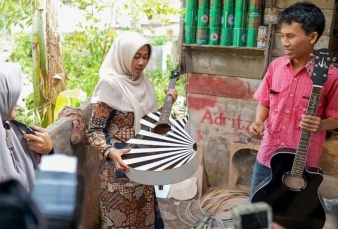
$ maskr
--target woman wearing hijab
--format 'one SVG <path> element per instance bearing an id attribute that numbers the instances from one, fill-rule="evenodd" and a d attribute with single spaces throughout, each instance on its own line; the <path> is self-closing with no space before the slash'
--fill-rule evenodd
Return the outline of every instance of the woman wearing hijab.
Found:
<path id="1" fill-rule="evenodd" d="M 102 228 L 115 229 L 113 228 L 158 229 L 164 228 L 163 223 L 157 203 L 154 187 L 152 186 L 139 184 L 128 179 L 125 174 L 129 169 L 122 160 L 121 155 L 128 153 L 131 149 L 123 149 L 123 144 L 140 131 L 140 121 L 143 116 L 147 114 L 158 110 L 156 96 L 153 86 L 150 81 L 143 73 L 151 55 L 151 47 L 147 40 L 140 34 L 135 32 L 124 32 L 115 38 L 114 42 L 102 64 L 100 70 L 100 80 L 95 89 L 92 97 L 93 111 L 88 130 L 88 138 L 91 145 L 99 153 L 100 163 L 101 197 L 101 206 Z M 176 100 L 177 95 L 175 90 L 171 90 L 167 94 L 172 96 Z"/>
<path id="2" fill-rule="evenodd" d="M 49 136 L 43 128 L 33 127 L 42 132 L 36 132 L 36 135 L 28 134 L 23 134 L 17 126 L 9 121 L 14 120 L 16 114 L 16 110 L 15 106 L 21 93 L 22 87 L 22 74 L 20 65 L 16 63 L 1 62 L 0 65 L 0 114 L 1 118 L 0 135 L 0 182 L 10 179 L 14 179 L 19 180 L 24 187 L 29 191 L 32 189 L 35 177 L 35 169 L 37 169 L 36 153 L 45 154 L 50 152 L 52 149 L 52 142 Z"/>

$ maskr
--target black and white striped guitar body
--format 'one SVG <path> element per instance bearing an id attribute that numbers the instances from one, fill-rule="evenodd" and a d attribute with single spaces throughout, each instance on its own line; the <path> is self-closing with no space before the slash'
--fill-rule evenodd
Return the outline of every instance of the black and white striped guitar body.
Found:
<path id="1" fill-rule="evenodd" d="M 199 165 L 199 159 L 197 153 L 197 144 L 185 130 L 185 126 L 188 120 L 188 116 L 179 120 L 174 120 L 170 115 L 171 106 L 166 106 L 170 103 L 165 102 L 161 112 L 155 112 L 145 115 L 141 120 L 141 131 L 127 142 L 126 148 L 131 148 L 130 152 L 122 156 L 123 161 L 129 166 L 129 172 L 125 174 L 132 180 L 141 184 L 156 185 L 161 185 L 177 183 L 186 179 L 193 175 L 196 171 Z M 170 100 L 170 95 L 166 99 Z"/>

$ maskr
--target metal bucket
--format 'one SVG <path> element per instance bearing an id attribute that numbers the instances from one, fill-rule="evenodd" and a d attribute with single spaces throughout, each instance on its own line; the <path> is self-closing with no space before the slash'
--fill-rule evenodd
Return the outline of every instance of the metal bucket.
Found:
<path id="1" fill-rule="evenodd" d="M 234 27 L 235 28 L 245 28 L 246 24 L 246 12 L 244 11 L 235 11 Z"/>
<path id="2" fill-rule="evenodd" d="M 249 28 L 248 30 L 247 28 L 247 38 L 246 47 L 256 47 L 257 45 L 257 41 L 258 29 Z"/>
<path id="3" fill-rule="evenodd" d="M 188 44 L 195 44 L 196 42 L 196 27 L 185 26 L 185 31 L 184 29 L 185 35 L 185 43 Z"/>
<path id="4" fill-rule="evenodd" d="M 222 7 L 223 11 L 233 11 L 234 9 L 234 1 L 236 0 L 222 0 Z"/>
<path id="5" fill-rule="evenodd" d="M 209 30 L 209 45 L 219 45 L 220 43 L 220 27 L 210 27 Z"/>
<path id="6" fill-rule="evenodd" d="M 232 46 L 233 40 L 233 29 L 229 28 L 224 28 L 221 30 L 221 34 L 220 45 L 223 46 Z"/>
<path id="7" fill-rule="evenodd" d="M 253 12 L 248 12 L 247 17 L 247 21 L 246 28 L 251 29 L 251 28 L 258 29 L 258 28 L 261 24 L 261 13 L 256 11 L 251 11 Z"/>
<path id="8" fill-rule="evenodd" d="M 221 10 L 222 1 L 220 0 L 210 0 L 210 5 L 209 9 L 212 10 L 218 11 Z"/>
<path id="9" fill-rule="evenodd" d="M 246 30 L 243 28 L 234 28 L 233 31 L 233 46 L 236 47 L 241 47 L 245 46 L 246 42 Z"/>
<path id="10" fill-rule="evenodd" d="M 248 11 L 257 11 L 261 12 L 262 8 L 262 0 L 249 0 L 248 3 Z"/>
<path id="11" fill-rule="evenodd" d="M 234 26 L 234 15 L 233 11 L 223 11 L 222 20 L 221 19 L 222 23 L 222 28 L 233 28 Z"/>
<path id="12" fill-rule="evenodd" d="M 205 45 L 208 44 L 209 32 L 209 28 L 207 27 L 197 27 L 196 34 L 196 43 L 199 44 Z"/>
<path id="13" fill-rule="evenodd" d="M 197 10 L 195 9 L 196 10 L 190 9 L 186 9 L 185 18 L 185 26 L 191 26 L 196 27 L 197 23 Z"/>
<path id="14" fill-rule="evenodd" d="M 221 25 L 221 17 L 222 11 L 218 10 L 217 11 L 211 10 L 209 12 L 209 26 L 212 27 L 218 27 L 218 29 Z"/>
<path id="15" fill-rule="evenodd" d="M 200 27 L 207 27 L 209 22 L 209 12 L 207 8 L 201 8 L 203 9 L 198 9 L 197 26 Z"/>

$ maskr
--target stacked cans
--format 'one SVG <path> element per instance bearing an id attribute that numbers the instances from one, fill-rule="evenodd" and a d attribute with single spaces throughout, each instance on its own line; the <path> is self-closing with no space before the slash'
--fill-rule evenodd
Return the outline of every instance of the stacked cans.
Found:
<path id="1" fill-rule="evenodd" d="M 235 18 L 234 23 L 233 42 L 233 46 L 238 47 L 240 47 L 245 46 L 246 42 L 246 26 L 247 6 L 247 0 L 236 0 L 235 3 Z"/>
<path id="2" fill-rule="evenodd" d="M 209 31 L 208 27 L 209 23 L 209 0 L 198 0 L 197 26 L 196 39 L 196 43 L 199 44 L 204 45 L 208 44 L 209 36 Z"/>
<path id="3" fill-rule="evenodd" d="M 262 19 L 261 14 L 262 11 L 261 6 L 262 0 L 249 0 L 248 8 L 247 23 L 246 25 L 247 29 L 247 39 L 246 46 L 249 47 L 255 47 L 257 46 L 257 42 L 258 28 L 261 24 Z"/>
<path id="4" fill-rule="evenodd" d="M 185 30 L 184 28 L 185 34 L 185 43 L 188 44 L 192 44 L 196 43 L 196 35 L 197 15 L 197 0 L 184 0 L 186 9 L 185 20 Z"/>
<path id="5" fill-rule="evenodd" d="M 222 3 L 222 10 L 221 31 L 221 40 L 220 45 L 225 46 L 232 46 L 233 38 L 234 17 L 234 0 L 223 0 Z"/>
<path id="6" fill-rule="evenodd" d="M 222 14 L 221 7 L 221 0 L 210 0 L 209 20 L 209 45 L 218 45 L 220 44 L 220 40 L 221 22 L 221 18 Z"/>

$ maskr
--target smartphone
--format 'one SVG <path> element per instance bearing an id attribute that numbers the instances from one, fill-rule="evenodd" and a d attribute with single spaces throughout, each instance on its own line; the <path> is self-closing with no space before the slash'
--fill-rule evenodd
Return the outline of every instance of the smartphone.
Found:
<path id="1" fill-rule="evenodd" d="M 266 203 L 262 202 L 258 202 L 256 203 L 252 203 L 235 206 L 232 210 L 232 215 L 234 226 L 235 229 L 272 229 L 272 210 L 270 206 Z"/>
<path id="2" fill-rule="evenodd" d="M 12 122 L 20 129 L 23 134 L 31 134 L 35 135 L 35 132 L 39 132 L 39 131 L 23 123 L 16 120 L 12 120 L 11 122 Z"/>

